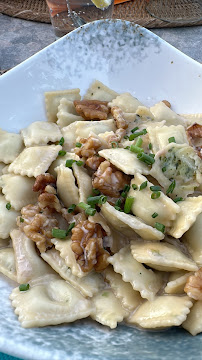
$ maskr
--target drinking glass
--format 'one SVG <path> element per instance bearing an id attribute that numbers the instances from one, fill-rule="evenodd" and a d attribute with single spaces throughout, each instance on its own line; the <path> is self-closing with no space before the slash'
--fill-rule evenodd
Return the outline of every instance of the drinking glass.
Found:
<path id="1" fill-rule="evenodd" d="M 114 0 L 100 0 L 101 6 L 104 5 L 101 9 L 99 5 L 99 0 L 92 0 L 94 1 L 88 0 L 46 0 L 49 10 L 51 21 L 55 34 L 56 38 L 58 38 L 78 27 L 92 21 L 102 19 L 109 19 L 112 17 L 114 2 Z"/>

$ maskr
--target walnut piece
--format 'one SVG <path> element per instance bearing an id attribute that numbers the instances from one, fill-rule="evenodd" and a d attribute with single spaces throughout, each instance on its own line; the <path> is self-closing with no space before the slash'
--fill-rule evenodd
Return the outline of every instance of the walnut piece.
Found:
<path id="1" fill-rule="evenodd" d="M 128 125 L 125 119 L 124 120 L 124 116 L 123 112 L 120 107 L 116 106 L 114 106 L 111 108 L 111 112 L 116 122 L 116 125 L 118 129 L 122 128 L 123 129 L 127 129 L 128 127 Z"/>
<path id="2" fill-rule="evenodd" d="M 119 130 L 118 128 L 115 132 L 111 131 L 107 134 L 104 134 L 103 138 L 106 143 L 108 144 L 109 148 L 116 147 L 115 145 L 120 142 L 125 135 L 126 134 L 126 130 L 121 128 Z M 122 147 L 122 144 L 118 144 L 118 146 Z"/>
<path id="3" fill-rule="evenodd" d="M 35 192 L 39 192 L 37 191 L 43 192 L 47 185 L 54 185 L 56 184 L 56 180 L 51 174 L 47 173 L 43 174 L 41 174 L 37 176 L 34 184 L 32 190 Z"/>
<path id="4" fill-rule="evenodd" d="M 202 300 L 202 267 L 197 271 L 196 270 L 195 274 L 190 276 L 187 280 L 184 290 L 187 294 L 190 297 L 196 300 Z"/>
<path id="5" fill-rule="evenodd" d="M 162 100 L 162 101 L 167 107 L 171 108 L 171 106 L 170 102 L 166 100 Z"/>
<path id="6" fill-rule="evenodd" d="M 94 100 L 80 100 L 82 101 L 75 100 L 74 102 L 75 108 L 78 114 L 82 116 L 85 120 L 106 120 L 109 112 L 108 102 L 104 101 Z"/>
<path id="7" fill-rule="evenodd" d="M 80 157 L 88 158 L 96 154 L 98 149 L 100 148 L 102 144 L 98 137 L 90 136 L 87 138 L 82 138 L 81 137 L 80 142 L 82 145 L 80 148 L 76 147 L 75 149 L 75 153 Z"/>
<path id="8" fill-rule="evenodd" d="M 38 203 L 41 209 L 43 209 L 48 208 L 49 210 L 52 209 L 60 213 L 62 208 L 60 203 L 59 200 L 56 195 L 52 193 L 45 192 L 41 194 L 40 194 L 38 198 Z"/>
<path id="9" fill-rule="evenodd" d="M 96 171 L 100 165 L 105 159 L 100 156 L 94 155 L 92 156 L 86 160 L 86 165 L 93 170 Z"/>
<path id="10" fill-rule="evenodd" d="M 187 134 L 188 139 L 190 144 L 197 152 L 198 156 L 202 158 L 202 125 L 195 123 L 194 124 L 187 128 L 186 132 Z"/>
<path id="11" fill-rule="evenodd" d="M 98 156 L 97 152 L 99 148 L 100 148 L 102 144 L 98 137 L 93 136 L 91 136 L 87 138 L 82 138 L 81 137 L 80 142 L 82 145 L 80 148 L 76 147 L 75 149 L 75 153 L 79 156 L 85 159 L 85 162 L 88 167 L 95 171 L 99 166 L 102 161 L 104 161 L 104 159 L 103 158 Z"/>
<path id="12" fill-rule="evenodd" d="M 116 197 L 116 198 L 120 196 L 120 191 L 123 190 L 123 189 L 125 185 L 130 183 L 130 177 L 126 175 L 122 172 L 118 170 L 112 165 L 111 165 L 109 161 L 106 161 L 102 162 L 97 170 L 94 175 L 95 176 L 93 180 L 93 186 L 95 189 L 99 189 L 103 194 L 112 197 Z"/>
<path id="13" fill-rule="evenodd" d="M 31 204 L 22 208 L 21 213 L 23 215 L 17 218 L 17 224 L 24 232 L 28 238 L 35 242 L 40 252 L 44 252 L 48 248 L 52 246 L 51 240 L 52 236 L 52 228 L 57 227 L 59 223 L 53 215 L 52 211 L 46 208 L 42 212 L 41 208 L 37 205 L 31 205 Z M 23 223 L 22 221 L 23 218 Z"/>
<path id="14" fill-rule="evenodd" d="M 107 259 L 110 255 L 103 247 L 103 238 L 105 234 L 103 229 L 100 224 L 95 223 L 85 220 L 77 224 L 72 230 L 72 234 L 71 238 L 72 242 L 71 247 L 77 261 L 83 272 L 89 272 L 94 268 L 95 271 L 99 272 L 105 269 L 108 265 Z"/>

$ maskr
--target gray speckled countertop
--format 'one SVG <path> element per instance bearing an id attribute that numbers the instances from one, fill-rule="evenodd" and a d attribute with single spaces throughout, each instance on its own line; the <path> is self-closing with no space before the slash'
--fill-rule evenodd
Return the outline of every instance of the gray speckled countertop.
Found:
<path id="1" fill-rule="evenodd" d="M 55 39 L 51 25 L 49 24 L 42 23 L 18 19 L 1 14 L 0 15 L 0 70 L 9 69 L 23 61 L 40 50 L 52 43 Z M 164 28 L 160 29 L 152 29 L 153 32 L 189 56 L 202 63 L 202 26 L 194 26 L 192 27 Z"/>

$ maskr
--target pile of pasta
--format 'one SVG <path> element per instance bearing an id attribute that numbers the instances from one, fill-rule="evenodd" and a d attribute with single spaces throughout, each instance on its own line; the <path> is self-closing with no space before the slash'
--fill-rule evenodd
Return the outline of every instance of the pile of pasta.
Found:
<path id="1" fill-rule="evenodd" d="M 202 181 L 201 136 L 191 139 L 186 130 L 192 125 L 202 126 L 202 114 L 176 114 L 163 100 L 149 108 L 145 106 L 129 93 L 118 94 L 100 82 L 95 80 L 90 86 L 82 99 L 106 101 L 109 108 L 115 107 L 120 110 L 127 124 L 124 137 L 110 145 L 105 139 L 116 134 L 117 124 L 110 111 L 105 119 L 86 120 L 76 110 L 74 102 L 81 99 L 79 88 L 45 93 L 47 121 L 34 122 L 18 134 L 0 131 L 0 272 L 18 284 L 9 297 L 23 327 L 32 327 L 54 325 L 70 322 L 83 318 L 89 317 L 104 325 L 114 329 L 120 321 L 146 329 L 159 329 L 175 326 L 181 326 L 193 335 L 202 331 L 202 225 Z M 100 225 L 104 230 L 103 251 L 108 250 L 107 265 L 104 270 L 83 271 L 78 262 L 72 249 L 71 231 L 67 231 L 65 238 L 57 237 L 57 230 L 51 240 L 51 246 L 40 252 L 35 244 L 16 223 L 16 218 L 20 223 L 24 221 L 21 210 L 28 205 L 37 203 L 38 194 L 32 190 L 38 175 L 50 173 L 56 180 L 57 197 L 65 210 L 71 208 L 72 214 L 69 210 L 70 222 L 59 219 L 59 230 L 68 230 L 74 216 L 82 213 L 90 223 Z M 91 213 L 87 212 L 89 197 L 94 197 L 92 181 L 94 174 L 86 165 L 84 159 L 76 154 L 75 149 L 82 146 L 82 140 L 92 136 L 102 142 L 96 156 L 108 162 L 113 168 L 130 178 L 130 183 L 121 190 L 119 198 L 114 199 L 101 191 L 103 202 L 93 207 Z M 82 208 L 77 204 L 87 204 Z M 192 140 L 198 143 L 193 145 Z"/>

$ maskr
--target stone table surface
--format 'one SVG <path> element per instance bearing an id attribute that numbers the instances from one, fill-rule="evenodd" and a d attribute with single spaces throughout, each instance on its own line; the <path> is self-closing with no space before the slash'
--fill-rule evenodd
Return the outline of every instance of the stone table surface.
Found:
<path id="1" fill-rule="evenodd" d="M 51 24 L 29 21 L 11 17 L 1 14 L 0 15 L 0 70 L 4 70 L 12 68 L 40 50 L 52 43 L 55 39 Z M 202 26 L 194 26 L 192 27 L 162 28 L 160 29 L 150 29 L 155 33 L 166 41 L 197 61 L 202 62 Z"/>

